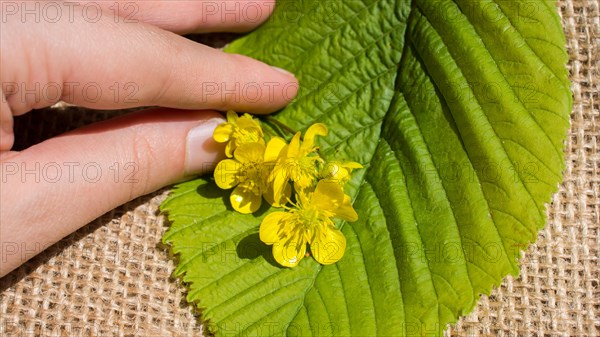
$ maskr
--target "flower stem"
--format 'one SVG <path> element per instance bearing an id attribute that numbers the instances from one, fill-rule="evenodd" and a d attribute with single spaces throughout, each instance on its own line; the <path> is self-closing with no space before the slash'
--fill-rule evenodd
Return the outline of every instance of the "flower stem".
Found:
<path id="1" fill-rule="evenodd" d="M 296 132 L 288 126 L 281 122 L 270 116 L 266 116 L 265 119 L 266 122 L 269 123 L 273 124 L 284 131 L 291 135 L 294 135 Z"/>

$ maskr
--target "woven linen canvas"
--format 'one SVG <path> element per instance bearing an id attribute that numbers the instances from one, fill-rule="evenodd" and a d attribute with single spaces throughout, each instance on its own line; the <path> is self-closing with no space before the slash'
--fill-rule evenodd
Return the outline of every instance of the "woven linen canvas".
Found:
<path id="1" fill-rule="evenodd" d="M 159 243 L 167 225 L 157 209 L 169 192 L 168 188 L 138 199 L 104 215 L 45 251 L 0 280 L 0 336 L 205 336 L 200 314 L 185 301 L 185 286 L 171 276 L 175 266 L 168 249 Z M 597 0 L 575 0 L 558 2 L 570 57 L 569 67 L 574 100 L 569 137 L 565 155 L 566 165 L 564 179 L 547 210 L 548 224 L 539 234 L 537 242 L 523 254 L 520 278 L 509 277 L 489 296 L 482 296 L 476 309 L 445 332 L 451 336 L 600 336 L 600 269 L 599 264 L 600 216 L 600 4 Z M 124 112 L 83 112 L 76 108 L 38 110 L 16 119 L 16 149 L 21 149 L 54 135 L 76 127 L 115 116 Z"/>

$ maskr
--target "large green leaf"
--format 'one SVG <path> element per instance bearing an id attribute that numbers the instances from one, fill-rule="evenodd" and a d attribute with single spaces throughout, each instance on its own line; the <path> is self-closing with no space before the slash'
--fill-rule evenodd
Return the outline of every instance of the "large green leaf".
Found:
<path id="1" fill-rule="evenodd" d="M 356 223 L 339 223 L 348 241 L 346 255 L 336 264 L 324 267 L 307 257 L 294 269 L 280 268 L 270 256 L 270 247 L 260 243 L 257 232 L 266 207 L 255 216 L 236 214 L 227 203 L 227 191 L 220 191 L 209 178 L 179 184 L 163 206 L 172 224 L 163 239 L 180 258 L 176 272 L 189 286 L 188 299 L 201 308 L 211 330 L 220 335 L 385 336 L 441 334 L 447 324 L 473 309 L 480 293 L 488 293 L 507 273 L 518 274 L 518 253 L 534 240 L 545 219 L 545 207 L 562 176 L 563 150 L 571 103 L 562 31 L 553 2 L 537 1 L 380 0 L 321 2 L 314 0 L 280 1 L 274 17 L 257 31 L 233 43 L 227 50 L 243 53 L 295 72 L 301 83 L 301 95 L 275 118 L 300 131 L 317 121 L 327 124 L 332 132 L 321 142 L 324 157 L 346 158 L 366 164 L 351 181 L 349 190 L 360 218 Z"/>

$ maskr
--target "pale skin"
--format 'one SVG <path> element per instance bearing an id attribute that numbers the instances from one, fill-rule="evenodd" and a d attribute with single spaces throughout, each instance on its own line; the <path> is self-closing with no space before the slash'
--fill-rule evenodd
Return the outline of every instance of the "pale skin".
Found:
<path id="1" fill-rule="evenodd" d="M 183 38 L 179 34 L 194 32 L 243 32 L 251 30 L 267 20 L 275 6 L 273 0 L 123 1 L 79 1 L 75 3 L 49 2 L 25 2 L 3 0 L 0 24 L 0 79 L 2 83 L 0 119 L 0 239 L 2 246 L 0 277 L 5 275 L 45 248 L 110 210 L 126 202 L 206 170 L 222 156 L 222 146 L 211 140 L 211 132 L 223 118 L 216 111 L 234 110 L 261 114 L 276 111 L 291 101 L 297 93 L 298 83 L 294 76 L 247 57 L 225 53 Z M 137 106 L 158 106 L 163 108 L 142 111 L 82 128 L 45 141 L 22 151 L 11 151 L 14 142 L 13 117 L 54 104 L 59 101 L 94 109 L 119 109 Z"/>

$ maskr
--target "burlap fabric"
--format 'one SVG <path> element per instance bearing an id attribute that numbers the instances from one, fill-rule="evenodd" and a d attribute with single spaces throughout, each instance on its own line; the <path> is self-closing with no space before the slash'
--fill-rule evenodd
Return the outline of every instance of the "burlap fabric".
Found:
<path id="1" fill-rule="evenodd" d="M 127 204 L 103 216 L 44 252 L 0 281 L 0 336 L 199 336 L 204 334 L 200 317 L 184 300 L 184 287 L 171 276 L 174 266 L 167 249 L 159 243 L 165 228 L 165 219 L 157 213 L 159 205 L 168 193 L 166 189 Z M 548 209 L 548 225 L 539 235 L 538 241 L 525 252 L 521 265 L 521 275 L 517 278 L 508 277 L 490 296 L 483 296 L 473 313 L 461 319 L 456 326 L 445 331 L 448 335 L 465 336 L 600 336 L 599 244 L 600 238 L 600 66 L 600 3 L 596 0 L 559 2 L 569 52 L 574 106 L 566 156 L 567 164 L 563 182 Z M 18 147 L 26 146 L 64 130 L 65 125 L 70 128 L 109 117 L 118 112 L 74 113 L 67 109 L 63 112 L 35 112 L 18 120 Z"/>

